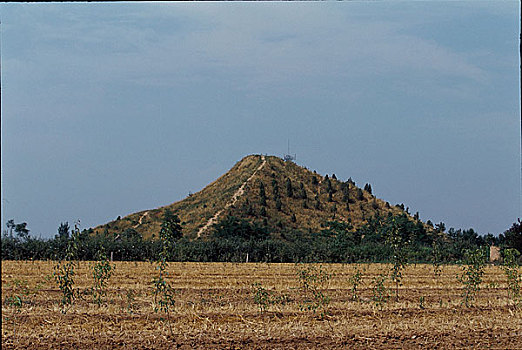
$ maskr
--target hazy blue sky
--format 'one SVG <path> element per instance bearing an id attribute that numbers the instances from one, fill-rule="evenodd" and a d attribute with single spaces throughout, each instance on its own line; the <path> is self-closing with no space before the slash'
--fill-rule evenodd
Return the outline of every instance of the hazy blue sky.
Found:
<path id="1" fill-rule="evenodd" d="M 133 212 L 169 204 L 205 187 L 249 153 L 283 155 L 289 138 L 298 163 L 322 174 L 334 174 L 342 180 L 352 177 L 360 187 L 371 182 L 375 195 L 393 204 L 403 203 L 425 220 L 444 221 L 447 227 L 474 228 L 481 233 L 502 233 L 520 216 L 519 1 L 439 2 L 215 3 L 1 4 L 2 86 L 2 226 L 9 219 L 26 223 L 33 234 L 51 237 L 61 222 L 80 220 L 84 229 Z"/>

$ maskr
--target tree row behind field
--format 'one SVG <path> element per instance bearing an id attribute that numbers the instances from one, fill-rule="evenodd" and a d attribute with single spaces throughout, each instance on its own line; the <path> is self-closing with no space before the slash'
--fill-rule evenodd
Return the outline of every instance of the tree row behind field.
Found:
<path id="1" fill-rule="evenodd" d="M 261 221 L 252 222 L 238 217 L 228 216 L 222 219 L 212 227 L 212 233 L 208 238 L 192 240 L 180 237 L 172 248 L 171 259 L 175 261 L 272 262 L 392 262 L 394 250 L 389 238 L 389 232 L 396 231 L 398 240 L 404 249 L 408 261 L 421 263 L 426 262 L 455 263 L 461 260 L 465 251 L 491 245 L 496 245 L 502 248 L 514 248 L 522 252 L 522 225 L 520 220 L 498 237 L 489 234 L 485 236 L 478 235 L 473 229 L 464 230 L 451 228 L 446 231 L 443 222 L 434 226 L 432 231 L 428 231 L 422 223 L 410 220 L 406 215 L 399 215 L 383 217 L 376 215 L 363 226 L 355 230 L 349 222 L 328 221 L 319 232 L 306 232 L 289 229 L 275 233 Z M 162 248 L 157 240 L 146 240 L 132 228 L 119 233 L 105 233 L 93 235 L 91 230 L 82 230 L 79 240 L 78 258 L 82 260 L 93 260 L 101 247 L 110 254 L 114 260 L 135 261 L 155 260 Z M 62 223 L 53 239 L 43 239 L 31 236 L 26 223 L 16 224 L 10 219 L 2 236 L 2 260 L 29 260 L 61 259 L 71 238 L 69 223 Z"/>

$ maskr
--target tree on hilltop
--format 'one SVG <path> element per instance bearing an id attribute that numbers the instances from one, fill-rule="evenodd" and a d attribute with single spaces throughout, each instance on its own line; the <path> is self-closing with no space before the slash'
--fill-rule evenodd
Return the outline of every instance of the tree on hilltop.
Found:
<path id="1" fill-rule="evenodd" d="M 304 189 L 304 185 L 301 181 L 300 183 L 299 186 L 299 198 L 303 199 L 307 199 L 307 196 L 305 188 Z"/>
<path id="2" fill-rule="evenodd" d="M 259 187 L 259 199 L 260 205 L 265 206 L 267 205 L 266 200 L 266 196 L 265 187 L 263 183 L 264 182 L 260 182 Z"/>
<path id="3" fill-rule="evenodd" d="M 276 208 L 279 212 L 280 211 L 282 210 L 282 203 L 280 197 L 277 197 L 275 201 Z"/>
<path id="4" fill-rule="evenodd" d="M 286 181 L 286 186 L 287 196 L 288 198 L 292 198 L 293 196 L 293 189 L 292 184 L 290 178 L 287 178 Z"/>

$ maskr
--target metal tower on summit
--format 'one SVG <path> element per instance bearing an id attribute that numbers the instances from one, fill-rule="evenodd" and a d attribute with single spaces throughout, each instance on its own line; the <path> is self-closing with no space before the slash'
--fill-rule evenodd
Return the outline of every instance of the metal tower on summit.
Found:
<path id="1" fill-rule="evenodd" d="M 293 155 L 293 157 L 290 153 L 290 143 L 288 139 L 288 153 L 284 155 L 284 161 L 295 161 L 296 159 L 296 154 Z"/>

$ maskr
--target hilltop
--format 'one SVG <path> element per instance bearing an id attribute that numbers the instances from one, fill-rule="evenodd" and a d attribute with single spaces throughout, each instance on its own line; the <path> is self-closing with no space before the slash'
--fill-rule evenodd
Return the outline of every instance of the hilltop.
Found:
<path id="1" fill-rule="evenodd" d="M 362 227 L 371 218 L 377 215 L 382 217 L 405 214 L 413 221 L 414 219 L 402 209 L 374 196 L 371 192 L 371 188 L 361 189 L 352 180 L 343 181 L 336 179 L 335 176 L 321 175 L 297 164 L 274 156 L 250 155 L 239 161 L 226 173 L 200 191 L 180 201 L 158 208 L 134 213 L 94 228 L 93 233 L 119 233 L 132 229 L 146 239 L 154 239 L 159 231 L 164 211 L 169 208 L 181 218 L 184 236 L 190 239 L 204 238 L 212 234 L 213 225 L 226 218 L 232 216 L 268 227 L 274 235 L 284 231 L 297 230 L 304 232 L 320 232 L 329 222 L 334 221 L 345 223 L 354 229 Z"/>

